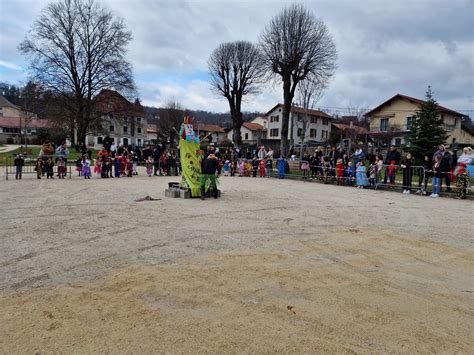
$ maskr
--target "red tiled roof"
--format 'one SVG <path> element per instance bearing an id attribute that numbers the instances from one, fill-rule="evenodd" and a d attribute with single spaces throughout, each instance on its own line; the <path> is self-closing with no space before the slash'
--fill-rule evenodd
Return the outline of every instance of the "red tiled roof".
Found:
<path id="1" fill-rule="evenodd" d="M 252 131 L 255 131 L 262 130 L 265 128 L 261 125 L 256 123 L 248 122 L 244 122 L 242 126 Z"/>
<path id="2" fill-rule="evenodd" d="M 392 97 L 384 102 L 365 114 L 364 115 L 365 117 L 370 116 L 376 111 L 378 110 L 395 99 L 398 98 L 402 99 L 416 103 L 420 105 L 426 102 L 426 101 L 408 96 L 400 94 L 397 94 Z M 438 109 L 443 112 L 457 116 L 461 117 L 465 117 L 465 115 L 445 107 L 438 105 Z"/>
<path id="3" fill-rule="evenodd" d="M 326 113 L 319 110 L 314 110 L 310 109 L 306 110 L 303 108 L 295 106 L 291 106 L 291 112 L 300 113 L 306 113 L 309 115 L 332 119 L 332 117 Z M 277 104 L 265 114 L 267 116 L 273 111 L 278 108 L 283 108 L 284 104 Z"/>
<path id="4" fill-rule="evenodd" d="M 54 124 L 50 121 L 45 119 L 30 119 L 26 120 L 26 124 L 23 117 L 20 122 L 20 118 L 12 117 L 0 117 L 0 127 L 15 128 L 20 128 L 20 123 L 22 128 L 26 127 L 27 128 L 55 128 Z"/>
<path id="5" fill-rule="evenodd" d="M 333 123 L 332 125 L 343 131 L 349 129 L 354 129 L 357 133 L 358 134 L 367 134 L 368 132 L 368 130 L 364 127 L 353 125 L 352 127 L 348 124 L 337 123 Z"/>
<path id="6" fill-rule="evenodd" d="M 224 133 L 224 128 L 221 127 L 217 125 L 211 124 L 198 123 L 194 128 L 195 130 L 211 132 L 215 132 Z"/>

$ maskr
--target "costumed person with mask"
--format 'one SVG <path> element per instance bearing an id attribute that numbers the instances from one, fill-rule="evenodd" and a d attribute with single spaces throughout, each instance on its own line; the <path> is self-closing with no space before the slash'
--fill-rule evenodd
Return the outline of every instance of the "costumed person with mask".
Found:
<path id="1" fill-rule="evenodd" d="M 209 188 L 213 188 L 213 194 L 214 198 L 218 198 L 218 193 L 216 179 L 216 172 L 218 176 L 221 174 L 221 167 L 219 162 L 215 154 L 211 153 L 208 157 L 203 160 L 201 166 L 201 178 L 200 183 L 201 195 L 201 199 L 204 200 L 206 192 L 206 186 L 209 180 Z"/>

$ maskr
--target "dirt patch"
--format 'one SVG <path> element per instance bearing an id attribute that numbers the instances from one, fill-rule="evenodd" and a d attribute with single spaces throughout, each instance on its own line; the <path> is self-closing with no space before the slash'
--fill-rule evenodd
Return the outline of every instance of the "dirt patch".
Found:
<path id="1" fill-rule="evenodd" d="M 265 247 L 229 252 L 222 251 L 201 256 L 181 258 L 158 266 L 135 264 L 111 271 L 95 282 L 0 293 L 0 349 L 5 353 L 91 353 L 156 353 L 160 352 L 185 353 L 238 353 L 387 352 L 426 353 L 430 352 L 468 353 L 473 346 L 472 325 L 474 320 L 472 285 L 473 258 L 470 250 L 428 241 L 419 241 L 391 233 L 359 228 L 323 235 L 317 240 L 308 236 L 285 238 L 266 243 Z"/>

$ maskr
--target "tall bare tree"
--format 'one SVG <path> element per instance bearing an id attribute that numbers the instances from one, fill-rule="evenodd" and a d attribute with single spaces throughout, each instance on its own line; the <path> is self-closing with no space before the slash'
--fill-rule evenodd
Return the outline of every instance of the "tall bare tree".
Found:
<path id="1" fill-rule="evenodd" d="M 123 19 L 114 17 L 110 11 L 100 6 L 92 0 L 60 0 L 48 4 L 37 21 L 33 25 L 25 40 L 19 46 L 20 51 L 30 58 L 31 73 L 34 80 L 44 86 L 46 90 L 51 90 L 61 96 L 70 115 L 67 120 L 71 130 L 77 132 L 78 143 L 84 143 L 89 127 L 96 121 L 101 119 L 101 113 L 94 113 L 95 99 L 100 92 L 105 89 L 131 92 L 134 88 L 131 66 L 125 59 L 126 48 L 131 38 L 131 33 L 127 31 Z"/>
<path id="2" fill-rule="evenodd" d="M 242 142 L 241 131 L 241 127 L 244 122 L 241 107 L 245 95 L 254 94 L 258 93 L 258 86 L 261 82 L 265 74 L 263 59 L 259 50 L 254 44 L 244 41 L 225 43 L 219 45 L 212 53 L 208 61 L 208 66 L 211 77 L 211 83 L 212 87 L 218 94 L 223 96 L 228 100 L 233 128 L 233 140 L 236 145 L 240 146 Z"/>
<path id="3" fill-rule="evenodd" d="M 286 156 L 288 152 L 288 127 L 291 107 L 298 83 L 310 76 L 315 81 L 324 82 L 332 76 L 335 70 L 335 62 L 337 57 L 336 48 L 325 24 L 301 5 L 291 5 L 275 16 L 265 28 L 261 36 L 260 41 L 266 65 L 268 72 L 280 79 L 283 85 L 283 96 L 284 102 L 281 134 L 282 138 L 280 147 L 282 156 Z"/>
<path id="4" fill-rule="evenodd" d="M 302 130 L 301 141 L 301 145 L 300 158 L 303 159 L 304 149 L 303 150 L 307 130 L 309 126 L 310 120 L 309 116 L 308 111 L 314 109 L 316 103 L 321 97 L 323 93 L 327 86 L 327 81 L 319 81 L 311 80 L 311 78 L 308 78 L 300 82 L 297 91 L 297 100 L 300 106 L 303 108 L 304 112 L 301 119 L 301 126 Z"/>
<path id="5" fill-rule="evenodd" d="M 174 140 L 178 135 L 179 130 L 185 114 L 185 111 L 179 102 L 174 98 L 170 98 L 167 102 L 164 108 L 160 110 L 160 116 L 158 122 L 159 131 L 165 136 L 169 138 L 170 144 L 170 148 L 174 148 Z"/>

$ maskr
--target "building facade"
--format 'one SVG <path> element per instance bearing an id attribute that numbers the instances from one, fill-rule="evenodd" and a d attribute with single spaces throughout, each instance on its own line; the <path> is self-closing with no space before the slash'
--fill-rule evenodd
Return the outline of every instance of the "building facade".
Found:
<path id="1" fill-rule="evenodd" d="M 266 138 L 266 130 L 263 125 L 256 123 L 252 122 L 244 122 L 241 128 L 242 143 L 252 145 L 259 144 L 261 140 Z M 227 133 L 227 139 L 233 142 L 233 129 L 230 129 Z"/>
<path id="2" fill-rule="evenodd" d="M 301 144 L 303 136 L 305 142 L 309 143 L 322 144 L 330 139 L 332 117 L 322 111 L 309 109 L 305 111 L 303 108 L 292 106 L 290 113 L 290 118 L 288 130 L 288 139 L 295 145 Z M 267 130 L 267 140 L 272 141 L 277 140 L 277 141 L 281 140 L 281 134 L 283 111 L 283 104 L 278 104 L 267 112 L 266 116 L 268 125 Z M 307 120 L 306 129 L 304 129 L 303 124 L 306 115 L 306 122 Z"/>
<path id="3" fill-rule="evenodd" d="M 365 114 L 370 121 L 370 136 L 377 145 L 388 145 L 392 144 L 396 146 L 407 145 L 412 125 L 416 118 L 416 113 L 425 101 L 404 95 L 397 94 Z M 474 144 L 474 136 L 467 126 L 464 121 L 466 116 L 460 113 L 442 106 L 438 105 L 443 124 L 448 136 L 446 144 L 450 147 L 460 147 Z"/>
<path id="4" fill-rule="evenodd" d="M 116 145 L 129 145 L 142 147 L 148 139 L 148 133 L 147 135 L 148 126 L 145 112 L 138 100 L 132 103 L 115 91 L 109 90 L 103 90 L 98 96 L 96 108 L 102 114 L 100 123 L 90 131 L 92 131 L 86 138 L 87 145 L 96 149 L 100 149 L 106 137 L 110 138 Z"/>

